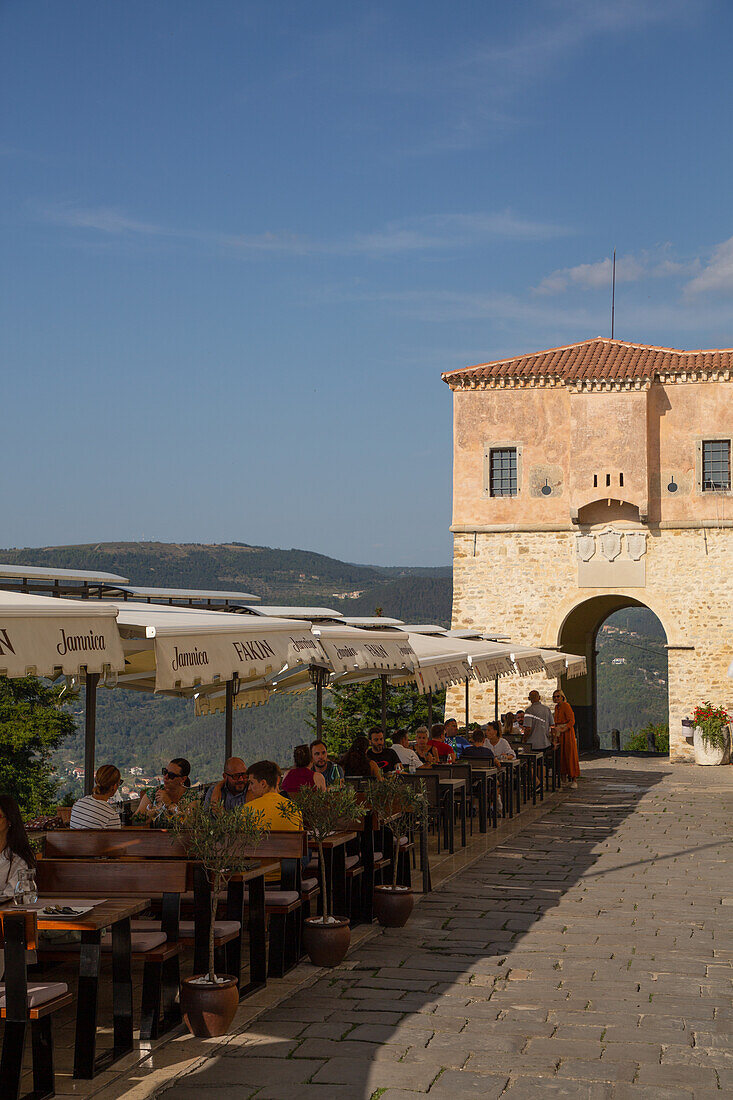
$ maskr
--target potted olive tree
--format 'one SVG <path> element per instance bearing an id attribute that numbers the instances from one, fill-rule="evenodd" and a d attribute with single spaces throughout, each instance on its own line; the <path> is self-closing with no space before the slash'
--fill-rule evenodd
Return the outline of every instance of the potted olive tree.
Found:
<path id="1" fill-rule="evenodd" d="M 303 931 L 303 945 L 314 965 L 329 967 L 337 966 L 344 958 L 350 943 L 350 924 L 347 916 L 334 916 L 330 884 L 327 880 L 324 842 L 330 834 L 363 817 L 366 809 L 357 803 L 354 788 L 347 786 L 322 789 L 305 786 L 290 796 L 290 806 L 282 809 L 283 815 L 294 821 L 302 822 L 303 827 L 317 846 L 322 902 L 322 915 L 305 919 Z"/>
<path id="2" fill-rule="evenodd" d="M 418 819 L 422 820 L 427 807 L 427 801 L 423 790 L 405 782 L 399 775 L 387 776 L 382 780 L 370 782 L 366 792 L 366 800 L 376 813 L 382 825 L 390 830 L 393 837 L 392 884 L 375 886 L 374 897 L 374 911 L 380 924 L 386 927 L 402 927 L 407 922 L 414 905 L 414 897 L 410 887 L 398 885 L 400 839 L 414 829 Z"/>
<path id="3" fill-rule="evenodd" d="M 239 1002 L 237 976 L 215 974 L 215 921 L 219 894 L 233 876 L 249 869 L 252 865 L 252 851 L 270 830 L 263 823 L 263 814 L 246 806 L 228 811 L 220 807 L 212 810 L 195 800 L 186 806 L 185 811 L 170 816 L 169 828 L 178 836 L 191 859 L 200 862 L 210 888 L 210 911 L 208 972 L 183 980 L 181 988 L 181 1006 L 184 1020 L 191 1033 L 201 1038 L 226 1034 Z"/>
<path id="4" fill-rule="evenodd" d="M 693 742 L 696 763 L 700 765 L 716 765 L 730 762 L 731 744 L 731 717 L 723 707 L 715 707 L 709 702 L 705 702 L 695 708 L 693 716 L 694 729 Z"/>

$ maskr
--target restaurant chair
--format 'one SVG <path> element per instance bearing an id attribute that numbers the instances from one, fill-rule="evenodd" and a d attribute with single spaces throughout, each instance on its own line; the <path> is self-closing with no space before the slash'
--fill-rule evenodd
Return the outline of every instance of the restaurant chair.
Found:
<path id="1" fill-rule="evenodd" d="M 44 1100 L 55 1095 L 55 1081 L 52 1014 L 73 1002 L 66 983 L 47 983 L 27 982 L 27 951 L 35 951 L 37 944 L 37 920 L 35 912 L 16 911 L 0 911 L 0 947 L 4 948 L 5 967 L 4 981 L 0 982 L 0 1017 L 4 1022 L 2 1053 L 0 1060 L 0 1096 L 5 1100 L 19 1100 L 26 1034 L 30 1023 L 32 1046 L 33 1092 L 27 1095 L 35 1100 Z"/>

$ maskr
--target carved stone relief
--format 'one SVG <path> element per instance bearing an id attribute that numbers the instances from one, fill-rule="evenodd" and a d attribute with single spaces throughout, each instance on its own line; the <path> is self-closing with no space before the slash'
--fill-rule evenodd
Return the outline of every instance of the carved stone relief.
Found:
<path id="1" fill-rule="evenodd" d="M 584 562 L 589 561 L 594 555 L 596 551 L 595 540 L 594 536 L 589 534 L 576 535 L 576 550 L 578 558 Z"/>
<path id="2" fill-rule="evenodd" d="M 625 537 L 627 552 L 630 559 L 634 561 L 638 561 L 645 555 L 647 538 L 645 532 L 627 532 Z"/>
<path id="3" fill-rule="evenodd" d="M 602 553 L 605 559 L 609 561 L 613 561 L 620 555 L 622 546 L 622 539 L 620 533 L 612 529 L 602 533 L 598 539 Z"/>

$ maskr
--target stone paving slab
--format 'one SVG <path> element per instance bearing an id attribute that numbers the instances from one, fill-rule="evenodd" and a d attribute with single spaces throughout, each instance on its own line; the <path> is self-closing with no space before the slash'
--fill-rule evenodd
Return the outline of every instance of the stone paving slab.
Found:
<path id="1" fill-rule="evenodd" d="M 384 1100 L 486 1098 L 582 1097 L 586 1100 L 671 1100 L 733 1095 L 733 966 L 730 858 L 733 853 L 733 768 L 706 769 L 626 758 L 584 764 L 580 786 L 568 799 L 471 864 L 420 903 L 406 929 L 382 931 L 360 945 L 343 966 L 300 989 L 178 1079 L 161 1084 L 155 1095 L 166 1100 L 204 1100 L 221 1095 L 239 1100 Z"/>

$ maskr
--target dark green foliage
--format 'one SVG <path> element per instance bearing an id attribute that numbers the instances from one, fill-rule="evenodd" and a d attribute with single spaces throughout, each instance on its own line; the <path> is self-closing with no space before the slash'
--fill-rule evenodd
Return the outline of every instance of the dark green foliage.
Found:
<path id="1" fill-rule="evenodd" d="M 623 751 L 641 751 L 645 752 L 649 750 L 648 733 L 654 733 L 655 747 L 656 751 L 660 753 L 669 753 L 669 727 L 665 724 L 655 724 L 651 723 L 633 735 L 622 745 Z"/>
<path id="2" fill-rule="evenodd" d="M 0 791 L 15 798 L 24 814 L 37 815 L 53 802 L 57 787 L 50 759 L 52 753 L 76 728 L 74 719 L 60 699 L 60 689 L 46 686 L 34 677 L 10 680 L 0 677 Z"/>
<path id="3" fill-rule="evenodd" d="M 452 577 L 432 577 L 412 576 L 397 579 L 370 589 L 358 599 L 338 601 L 333 606 L 347 615 L 364 616 L 373 614 L 375 606 L 381 606 L 388 617 L 400 619 L 404 622 L 414 624 L 427 623 L 450 627 L 452 611 Z"/>
<path id="4" fill-rule="evenodd" d="M 668 715 L 667 663 L 666 638 L 661 624 L 652 612 L 645 608 L 629 608 L 611 615 L 604 624 L 612 629 L 598 632 L 596 668 L 597 674 L 598 729 L 601 734 L 602 747 L 611 747 L 602 733 L 617 727 L 621 732 L 623 744 L 624 735 L 648 725 L 666 722 Z M 625 659 L 625 664 L 612 664 L 613 659 Z"/>
<path id="5" fill-rule="evenodd" d="M 124 771 L 133 765 L 141 767 L 146 775 L 159 775 L 162 765 L 173 757 L 182 756 L 190 760 L 192 766 L 191 781 L 220 779 L 224 754 L 224 715 L 196 718 L 193 701 L 130 691 L 119 688 L 109 691 L 100 688 L 97 697 L 97 764 L 113 763 Z M 315 692 L 299 695 L 274 697 L 264 706 L 234 711 L 233 749 L 235 753 L 250 763 L 263 757 L 291 767 L 293 746 L 312 739 L 308 722 L 315 704 Z M 68 760 L 83 761 L 83 698 L 75 705 L 79 728 L 75 736 L 64 742 L 55 755 L 56 766 L 62 771 Z M 77 784 L 75 792 L 81 794 L 81 785 Z"/>
<path id="6" fill-rule="evenodd" d="M 337 757 L 346 751 L 355 736 L 367 733 L 371 727 L 381 727 L 381 681 L 375 680 L 364 684 L 349 686 L 337 686 L 330 692 L 330 702 L 324 703 L 323 718 L 323 733 L 331 756 Z M 406 728 L 412 731 L 428 721 L 428 696 L 419 694 L 414 684 L 388 686 L 387 697 L 387 733 L 398 728 Z M 442 721 L 445 707 L 445 691 L 433 693 L 433 722 Z"/>
<path id="7" fill-rule="evenodd" d="M 427 800 L 422 783 L 420 789 L 408 784 L 398 775 L 386 775 L 380 780 L 370 780 L 366 787 L 365 800 L 377 814 L 379 820 L 392 832 L 394 852 L 398 853 L 400 838 L 405 835 L 410 835 L 427 810 Z M 392 861 L 392 886 L 396 888 L 400 861 L 395 857 Z"/>
<path id="8" fill-rule="evenodd" d="M 365 807 L 356 801 L 356 794 L 352 786 L 331 786 L 323 790 L 315 787 L 304 786 L 297 792 L 289 795 L 289 805 L 282 808 L 282 814 L 292 822 L 304 828 L 318 847 L 324 920 L 332 913 L 332 897 L 328 889 L 323 843 L 330 834 L 343 827 L 343 823 L 358 821 L 366 812 Z"/>

